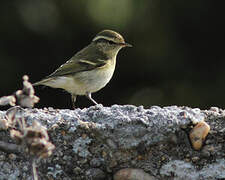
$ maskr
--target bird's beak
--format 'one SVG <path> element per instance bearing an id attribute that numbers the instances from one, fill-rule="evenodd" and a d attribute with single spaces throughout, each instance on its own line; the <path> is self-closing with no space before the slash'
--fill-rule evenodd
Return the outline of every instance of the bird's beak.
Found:
<path id="1" fill-rule="evenodd" d="M 133 47 L 131 44 L 127 43 L 123 44 L 127 47 Z"/>
<path id="2" fill-rule="evenodd" d="M 124 43 L 124 47 L 134 47 L 132 45 L 128 43 Z"/>
<path id="3" fill-rule="evenodd" d="M 123 47 L 133 47 L 131 44 L 127 43 L 121 43 L 119 44 Z"/>

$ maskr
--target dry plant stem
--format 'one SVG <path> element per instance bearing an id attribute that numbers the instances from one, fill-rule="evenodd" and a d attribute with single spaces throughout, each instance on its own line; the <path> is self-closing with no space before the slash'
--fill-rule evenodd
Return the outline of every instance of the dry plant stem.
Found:
<path id="1" fill-rule="evenodd" d="M 38 177 L 36 165 L 35 158 L 33 158 L 32 161 L 32 168 L 33 180 L 38 180 Z"/>
<path id="2" fill-rule="evenodd" d="M 19 145 L 8 143 L 1 141 L 0 142 L 0 150 L 7 153 L 11 153 L 20 154 L 21 152 L 21 147 Z"/>

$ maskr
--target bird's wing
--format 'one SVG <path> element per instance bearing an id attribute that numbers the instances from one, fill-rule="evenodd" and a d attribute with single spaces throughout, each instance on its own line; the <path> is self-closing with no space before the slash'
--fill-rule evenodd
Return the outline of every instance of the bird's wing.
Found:
<path id="1" fill-rule="evenodd" d="M 87 48 L 85 48 L 79 52 L 68 61 L 64 64 L 60 66 L 57 70 L 48 76 L 47 78 L 50 78 L 60 76 L 65 76 L 74 74 L 79 72 L 86 71 L 87 71 L 104 66 L 107 62 L 108 61 L 108 57 L 100 53 L 92 52 L 89 51 L 87 54 L 86 50 L 87 52 Z M 96 49 L 92 49 L 95 51 L 96 51 Z"/>

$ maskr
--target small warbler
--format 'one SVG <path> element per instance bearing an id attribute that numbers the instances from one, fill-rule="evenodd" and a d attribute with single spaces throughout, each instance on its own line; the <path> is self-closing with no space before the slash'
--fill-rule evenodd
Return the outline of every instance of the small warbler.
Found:
<path id="1" fill-rule="evenodd" d="M 95 36 L 91 43 L 86 47 L 77 53 L 69 60 L 64 64 L 62 65 L 51 74 L 42 80 L 38 82 L 34 83 L 34 85 L 42 85 L 49 86 L 53 88 L 60 88 L 65 90 L 71 94 L 73 108 L 75 108 L 75 103 L 77 95 L 84 95 L 95 104 L 98 103 L 91 97 L 91 93 L 96 92 L 106 86 L 106 85 L 111 79 L 115 69 L 116 61 L 116 57 L 120 49 L 124 47 L 131 47 L 133 46 L 125 42 L 123 37 L 118 33 L 114 31 L 110 30 L 103 30 Z"/>

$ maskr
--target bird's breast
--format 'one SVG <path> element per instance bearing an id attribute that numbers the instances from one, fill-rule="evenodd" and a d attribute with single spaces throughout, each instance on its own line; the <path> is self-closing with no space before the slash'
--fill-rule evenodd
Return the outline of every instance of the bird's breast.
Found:
<path id="1" fill-rule="evenodd" d="M 102 88 L 109 82 L 113 75 L 115 68 L 116 62 L 114 59 L 103 66 L 89 71 L 85 71 L 78 73 L 77 73 L 73 76 L 74 84 L 73 88 L 70 89 L 70 92 L 79 95 L 83 95 L 87 93 L 85 92 L 95 92 L 101 89 Z"/>

